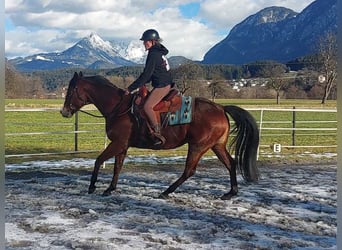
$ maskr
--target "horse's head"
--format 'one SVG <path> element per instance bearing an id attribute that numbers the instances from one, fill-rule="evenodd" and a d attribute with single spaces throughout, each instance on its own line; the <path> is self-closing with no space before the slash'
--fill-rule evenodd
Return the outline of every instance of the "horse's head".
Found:
<path id="1" fill-rule="evenodd" d="M 87 104 L 88 104 L 87 96 L 83 88 L 82 88 L 78 86 L 78 82 L 82 79 L 83 75 L 81 71 L 79 74 L 75 72 L 73 78 L 70 80 L 67 92 L 62 110 L 60 111 L 63 117 L 69 118 L 73 116 L 73 114 L 77 112 L 80 108 Z"/>

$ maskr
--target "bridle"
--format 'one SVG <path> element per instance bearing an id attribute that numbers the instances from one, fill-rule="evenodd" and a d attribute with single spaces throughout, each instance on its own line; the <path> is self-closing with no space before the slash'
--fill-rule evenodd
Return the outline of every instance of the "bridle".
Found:
<path id="1" fill-rule="evenodd" d="M 108 115 L 95 115 L 86 111 L 80 109 L 77 111 L 84 113 L 93 117 L 99 118 L 103 118 L 111 115 L 112 116 L 116 116 L 118 117 L 123 115 L 127 113 L 132 109 L 132 105 L 128 105 L 130 106 L 124 111 L 120 113 L 118 113 L 123 103 L 123 97 L 124 96 L 120 95 L 120 101 L 113 109 Z M 70 96 L 70 100 L 71 100 L 74 94 L 75 93 L 76 93 L 76 97 L 81 101 L 83 106 L 85 105 L 92 104 L 87 99 L 85 100 L 80 96 L 77 85 L 75 86 Z M 70 106 L 70 109 L 75 111 L 76 110 L 70 102 L 69 108 Z M 119 114 L 116 114 L 117 113 Z"/>
<path id="2" fill-rule="evenodd" d="M 80 95 L 78 91 L 78 87 L 76 85 L 73 89 L 69 99 L 71 100 L 73 98 L 74 94 L 75 93 L 76 93 L 76 97 L 82 102 L 82 106 L 89 104 L 91 103 L 89 102 L 88 101 L 83 99 Z M 104 116 L 100 116 L 94 115 L 90 113 L 79 109 L 78 111 L 82 112 L 95 117 L 102 117 Z M 77 112 L 77 110 L 70 101 L 69 108 L 72 110 L 76 112 Z"/>
<path id="3" fill-rule="evenodd" d="M 75 88 L 73 90 L 72 94 L 73 96 L 74 92 L 76 93 L 77 97 L 83 104 L 83 106 L 89 104 L 90 104 L 90 102 L 86 100 L 83 100 L 83 99 L 80 95 L 78 91 L 78 87 L 76 85 Z"/>

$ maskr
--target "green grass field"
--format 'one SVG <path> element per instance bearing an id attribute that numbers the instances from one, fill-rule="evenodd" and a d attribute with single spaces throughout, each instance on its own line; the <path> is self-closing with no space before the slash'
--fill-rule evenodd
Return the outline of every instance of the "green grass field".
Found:
<path id="1" fill-rule="evenodd" d="M 57 99 L 42 100 L 38 99 L 11 99 L 5 101 L 6 109 L 35 108 L 45 108 L 49 110 L 36 112 L 24 111 L 5 111 L 5 155 L 49 153 L 54 153 L 74 151 L 75 147 L 75 137 L 74 132 L 75 118 L 67 119 L 62 117 L 58 110 L 63 104 L 63 100 Z M 264 110 L 261 118 L 261 110 L 251 110 L 250 112 L 255 118 L 259 126 L 262 117 L 262 124 L 260 147 L 260 154 L 273 154 L 272 144 L 279 142 L 283 147 L 282 153 L 287 154 L 306 152 L 336 152 L 336 148 L 328 146 L 337 144 L 336 140 L 337 112 L 296 112 L 296 128 L 304 129 L 296 132 L 294 139 L 295 146 L 327 146 L 317 148 L 287 148 L 283 146 L 293 146 L 292 126 L 293 112 L 277 111 L 270 111 Z M 95 118 L 79 112 L 78 142 L 77 146 L 79 151 L 96 151 L 92 153 L 87 153 L 84 155 L 93 157 L 103 150 L 105 143 L 104 118 Z M 292 109 L 292 107 L 318 109 L 336 109 L 336 101 L 330 101 L 322 107 L 319 100 L 283 100 L 280 105 L 274 105 L 275 100 L 215 100 L 222 105 L 233 104 L 247 109 L 264 108 L 283 108 Z M 160 151 L 151 151 L 132 148 L 128 153 L 132 155 L 153 154 L 160 156 L 173 155 L 186 155 L 187 146 L 184 146 L 174 150 Z M 311 131 L 307 128 L 317 128 L 321 130 Z M 94 110 L 93 113 L 99 115 L 98 111 Z M 6 161 L 13 158 L 9 157 Z"/>

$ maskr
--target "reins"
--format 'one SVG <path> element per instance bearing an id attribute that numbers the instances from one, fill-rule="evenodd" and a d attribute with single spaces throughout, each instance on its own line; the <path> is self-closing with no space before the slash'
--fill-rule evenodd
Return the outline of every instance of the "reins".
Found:
<path id="1" fill-rule="evenodd" d="M 84 105 L 86 105 L 89 103 L 85 100 L 83 100 L 83 97 L 82 99 L 78 92 L 78 88 L 76 85 L 74 89 L 73 88 L 73 93 L 76 92 L 77 98 L 82 101 Z M 81 110 L 77 110 L 79 111 L 86 114 L 91 116 L 94 117 L 98 118 L 102 118 L 105 116 L 96 115 L 92 114 L 89 112 Z"/>
<path id="2" fill-rule="evenodd" d="M 115 113 L 119 112 L 119 110 L 121 107 L 123 103 L 123 97 L 124 96 L 120 95 L 120 101 L 113 109 L 109 114 L 110 115 L 119 117 L 129 112 L 132 108 L 133 103 L 132 101 L 131 105 L 128 105 L 128 108 L 124 111 L 118 114 Z"/>
<path id="3" fill-rule="evenodd" d="M 124 111 L 118 114 L 115 114 L 118 112 L 122 105 L 123 101 L 123 97 L 121 96 L 120 96 L 121 98 L 119 103 L 113 109 L 108 115 L 95 115 L 89 112 L 82 110 L 78 110 L 83 113 L 84 113 L 93 117 L 100 118 L 104 118 L 108 116 L 115 116 L 119 117 L 127 113 L 132 109 L 132 105 L 129 105 L 127 109 L 127 110 Z M 132 103 L 133 105 L 133 102 Z"/>
<path id="4" fill-rule="evenodd" d="M 103 116 L 99 115 L 95 115 L 89 112 L 82 110 L 80 110 L 78 111 L 84 113 L 93 117 L 99 118 L 103 118 L 106 116 L 101 115 Z"/>

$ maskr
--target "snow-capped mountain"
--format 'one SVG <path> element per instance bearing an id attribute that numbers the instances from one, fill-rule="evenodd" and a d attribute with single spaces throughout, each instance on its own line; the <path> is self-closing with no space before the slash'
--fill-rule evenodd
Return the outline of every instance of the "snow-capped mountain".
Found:
<path id="1" fill-rule="evenodd" d="M 111 41 L 111 44 L 113 48 L 117 51 L 120 56 L 130 61 L 134 62 L 138 64 L 144 64 L 146 59 L 147 53 L 141 41 L 132 41 L 128 42 L 122 41 L 118 41 L 114 40 L 116 41 Z"/>
<path id="2" fill-rule="evenodd" d="M 133 41 L 129 43 L 125 52 L 126 52 L 123 56 L 127 59 L 135 62 L 141 64 L 145 63 L 146 59 L 147 53 L 141 42 L 142 41 L 133 42 Z"/>
<path id="3" fill-rule="evenodd" d="M 42 53 L 22 58 L 17 58 L 9 60 L 11 64 L 21 71 L 48 70 L 64 68 L 71 68 L 75 67 L 80 68 L 113 68 L 123 66 L 128 66 L 135 65 L 144 61 L 144 57 L 145 53 L 143 48 L 133 43 L 119 43 L 104 41 L 101 37 L 94 33 L 93 33 L 86 37 L 85 37 L 71 47 L 62 52 L 56 53 Z"/>

